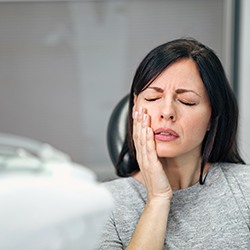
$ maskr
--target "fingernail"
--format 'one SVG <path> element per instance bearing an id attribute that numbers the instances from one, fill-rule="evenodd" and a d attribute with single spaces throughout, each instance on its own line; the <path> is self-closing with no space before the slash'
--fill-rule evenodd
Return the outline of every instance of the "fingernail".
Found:
<path id="1" fill-rule="evenodd" d="M 144 114 L 143 116 L 143 120 L 144 122 L 147 118 L 147 114 Z"/>
<path id="2" fill-rule="evenodd" d="M 139 110 L 139 114 L 142 114 L 142 109 L 144 108 L 140 107 Z"/>

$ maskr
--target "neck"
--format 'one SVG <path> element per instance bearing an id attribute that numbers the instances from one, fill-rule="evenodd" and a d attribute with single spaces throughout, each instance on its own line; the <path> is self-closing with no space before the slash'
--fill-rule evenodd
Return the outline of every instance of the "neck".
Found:
<path id="1" fill-rule="evenodd" d="M 200 169 L 201 163 L 200 159 L 193 161 L 181 161 L 181 160 L 161 158 L 160 160 L 167 176 L 170 184 L 173 190 L 177 190 L 186 188 L 191 186 L 199 182 L 200 173 Z M 139 181 L 144 184 L 143 178 L 139 171 L 138 173 L 133 176 L 135 178 Z M 205 175 L 212 164 L 208 163 L 204 166 L 204 170 L 203 174 Z"/>
<path id="2" fill-rule="evenodd" d="M 162 163 L 164 170 L 169 180 L 171 186 L 173 190 L 183 189 L 189 187 L 193 185 L 199 181 L 200 172 L 200 168 L 201 164 L 200 160 L 193 161 L 189 162 L 185 162 L 168 159 L 167 160 L 163 160 Z M 205 167 L 204 172 L 205 174 L 208 168 L 209 167 Z"/>

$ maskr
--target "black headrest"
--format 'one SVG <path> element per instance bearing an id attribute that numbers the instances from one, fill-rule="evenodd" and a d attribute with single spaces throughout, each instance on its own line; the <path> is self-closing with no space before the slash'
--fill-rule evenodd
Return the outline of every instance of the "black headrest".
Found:
<path id="1" fill-rule="evenodd" d="M 113 164 L 116 165 L 122 148 L 124 143 L 127 131 L 128 106 L 129 104 L 129 95 L 124 96 L 115 107 L 112 113 L 108 124 L 107 133 L 107 141 L 108 151 Z"/>

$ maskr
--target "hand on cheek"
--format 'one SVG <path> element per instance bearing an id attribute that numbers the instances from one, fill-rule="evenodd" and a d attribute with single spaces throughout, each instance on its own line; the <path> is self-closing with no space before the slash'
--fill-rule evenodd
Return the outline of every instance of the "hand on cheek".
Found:
<path id="1" fill-rule="evenodd" d="M 167 177 L 159 160 L 157 155 L 153 131 L 151 127 L 151 118 L 146 109 L 144 108 L 139 108 L 139 110 L 136 110 L 134 114 L 133 129 L 133 137 L 136 150 L 136 155 L 137 159 L 144 182 L 148 191 L 148 198 L 155 198 L 164 197 L 164 199 L 171 199 L 172 192 Z"/>

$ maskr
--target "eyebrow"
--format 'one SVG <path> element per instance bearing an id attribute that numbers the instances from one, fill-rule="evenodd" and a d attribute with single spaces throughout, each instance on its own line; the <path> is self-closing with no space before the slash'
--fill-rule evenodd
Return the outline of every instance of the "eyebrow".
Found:
<path id="1" fill-rule="evenodd" d="M 192 90 L 186 89 L 177 89 L 176 92 L 178 94 L 186 93 L 191 92 L 199 96 L 200 98 L 200 95 L 196 92 Z"/>
<path id="2" fill-rule="evenodd" d="M 191 92 L 197 95 L 197 96 L 201 97 L 198 93 L 192 90 L 186 89 L 177 89 L 175 92 L 178 94 L 186 93 Z M 164 91 L 163 89 L 159 87 L 150 86 L 147 88 L 155 90 L 156 92 L 163 93 Z"/>
<path id="3" fill-rule="evenodd" d="M 156 92 L 163 93 L 164 91 L 162 88 L 158 87 L 149 86 L 148 89 L 152 89 L 156 91 Z"/>

